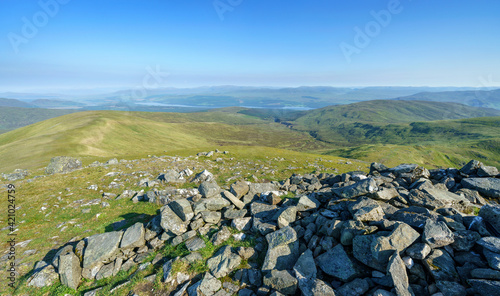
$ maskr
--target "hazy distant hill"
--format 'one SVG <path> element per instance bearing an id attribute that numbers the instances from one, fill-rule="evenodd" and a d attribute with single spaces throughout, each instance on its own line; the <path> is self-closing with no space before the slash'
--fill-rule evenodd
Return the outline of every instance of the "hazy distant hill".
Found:
<path id="1" fill-rule="evenodd" d="M 14 99 L 12 99 L 0 98 L 0 107 L 13 107 L 32 108 L 36 108 L 37 106 Z"/>
<path id="2" fill-rule="evenodd" d="M 495 90 L 454 91 L 436 92 L 423 92 L 408 96 L 396 98 L 396 100 L 418 100 L 425 101 L 448 102 L 452 102 L 459 103 L 471 106 L 500 109 L 500 88 Z"/>
<path id="3" fill-rule="evenodd" d="M 39 99 L 31 101 L 31 105 L 32 104 L 41 108 L 79 108 L 85 106 L 86 104 L 78 102 L 63 100 L 42 99 Z"/>
<path id="4" fill-rule="evenodd" d="M 0 133 L 32 124 L 37 122 L 67 114 L 77 112 L 77 110 L 59 110 L 36 108 L 12 107 L 0 107 Z"/>

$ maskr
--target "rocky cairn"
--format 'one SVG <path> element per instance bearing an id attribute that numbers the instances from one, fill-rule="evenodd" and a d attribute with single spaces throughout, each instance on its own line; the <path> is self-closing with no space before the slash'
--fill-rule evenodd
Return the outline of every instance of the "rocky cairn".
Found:
<path id="1" fill-rule="evenodd" d="M 186 190 L 183 194 L 167 195 L 155 189 L 145 193 L 126 190 L 123 195 L 135 201 L 149 201 L 163 204 L 159 214 L 146 224 L 137 223 L 124 230 L 97 234 L 76 242 L 69 243 L 58 250 L 51 262 L 38 262 L 28 284 L 39 287 L 48 285 L 59 279 L 63 285 L 76 289 L 84 278 L 97 280 L 115 275 L 121 270 L 144 269 L 152 263 L 163 267 L 163 282 L 172 286 L 172 295 L 340 295 L 344 296 L 367 295 L 379 296 L 400 295 L 438 296 L 482 295 L 487 296 L 500 295 L 500 176 L 496 168 L 485 166 L 477 161 L 472 161 L 460 169 L 444 169 L 428 170 L 415 164 L 405 164 L 392 168 L 376 163 L 371 164 L 370 173 L 354 172 L 339 175 L 323 174 L 294 175 L 282 182 L 256 183 L 238 181 L 225 190 L 220 188 L 208 170 L 196 175 L 191 181 L 200 183 L 198 190 Z M 205 247 L 207 240 L 220 247 L 206 263 L 209 271 L 200 275 L 174 274 L 172 266 L 178 259 L 188 263 L 202 258 L 197 251 Z M 153 252 L 168 244 L 178 245 L 183 243 L 191 253 L 182 258 L 155 258 L 150 262 L 143 262 Z M 185 182 L 191 173 L 170 171 L 153 182 Z M 233 236 L 237 239 L 255 237 L 256 246 L 234 248 L 223 243 Z M 230 276 L 239 286 L 220 279 Z M 280 198 L 289 192 L 295 193 L 294 198 Z M 243 260 L 249 264 L 241 269 Z M 230 227 L 241 232 L 230 231 Z"/>

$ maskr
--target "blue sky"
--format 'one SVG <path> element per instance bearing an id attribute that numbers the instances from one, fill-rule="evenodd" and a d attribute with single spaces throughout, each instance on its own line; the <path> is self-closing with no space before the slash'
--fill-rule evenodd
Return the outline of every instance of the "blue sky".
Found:
<path id="1" fill-rule="evenodd" d="M 74 88 L 125 88 L 140 85 L 148 74 L 148 67 L 165 73 L 155 86 L 168 87 L 189 87 L 209 85 L 296 86 L 307 85 L 356 86 L 388 85 L 407 86 L 500 86 L 500 17 L 500 1 L 418 0 L 327 1 L 281 0 L 98 0 L 0 0 L 0 91 L 49 91 Z"/>

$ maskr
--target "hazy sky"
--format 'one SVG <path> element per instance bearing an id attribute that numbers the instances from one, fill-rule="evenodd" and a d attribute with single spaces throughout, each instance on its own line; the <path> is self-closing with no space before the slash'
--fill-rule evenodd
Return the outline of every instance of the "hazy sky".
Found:
<path id="1" fill-rule="evenodd" d="M 451 0 L 381 0 L 362 1 L 302 0 L 58 0 L 0 0 L 0 91 L 23 91 L 105 87 L 123 88 L 147 84 L 151 87 L 186 87 L 208 85 L 298 86 L 303 85 L 357 86 L 375 85 L 442 86 L 500 86 L 500 0 L 469 1 Z"/>

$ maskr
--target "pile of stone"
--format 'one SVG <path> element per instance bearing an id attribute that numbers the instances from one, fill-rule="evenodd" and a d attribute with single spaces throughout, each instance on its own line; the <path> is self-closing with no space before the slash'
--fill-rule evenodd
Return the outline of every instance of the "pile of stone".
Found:
<path id="1" fill-rule="evenodd" d="M 445 295 L 500 295 L 500 181 L 498 169 L 472 161 L 460 169 L 446 169 L 428 170 L 415 164 L 405 164 L 392 168 L 376 163 L 371 164 L 370 173 L 354 172 L 339 175 L 321 174 L 295 175 L 282 182 L 262 183 L 236 182 L 224 191 L 206 171 L 195 195 L 168 201 L 161 209 L 161 213 L 145 225 L 137 223 L 125 230 L 98 234 L 65 246 L 58 251 L 51 263 L 38 263 L 28 284 L 38 286 L 50 284 L 58 278 L 65 285 L 76 289 L 82 279 L 101 279 L 138 265 L 140 270 L 149 264 L 163 264 L 163 281 L 171 286 L 175 295 L 304 295 L 378 295 Z M 203 258 L 198 251 L 206 246 L 206 238 L 220 248 L 207 262 L 209 271 L 202 275 L 172 273 L 172 265 L 178 260 L 190 263 Z M 156 258 L 151 262 L 142 263 L 151 253 L 166 244 L 178 245 L 183 242 L 191 253 L 182 258 Z M 256 237 L 256 246 L 233 248 L 223 243 L 231 238 Z M 229 275 L 238 285 L 220 281 Z M 293 198 L 281 198 L 290 191 L 297 195 Z M 250 267 L 240 268 L 243 261 L 248 262 Z M 230 227 L 242 232 L 235 235 Z"/>

